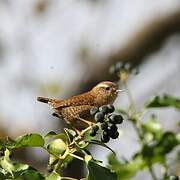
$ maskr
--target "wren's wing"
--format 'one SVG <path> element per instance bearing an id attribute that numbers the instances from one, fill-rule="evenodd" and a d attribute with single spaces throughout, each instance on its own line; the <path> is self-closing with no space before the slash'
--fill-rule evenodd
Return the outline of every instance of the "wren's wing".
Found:
<path id="1" fill-rule="evenodd" d="M 68 99 L 62 100 L 53 100 L 48 103 L 49 104 L 55 109 L 63 108 L 73 106 L 89 105 L 93 105 L 94 103 L 93 104 L 94 100 L 94 97 L 88 92 L 83 94 L 75 96 L 74 96 Z"/>

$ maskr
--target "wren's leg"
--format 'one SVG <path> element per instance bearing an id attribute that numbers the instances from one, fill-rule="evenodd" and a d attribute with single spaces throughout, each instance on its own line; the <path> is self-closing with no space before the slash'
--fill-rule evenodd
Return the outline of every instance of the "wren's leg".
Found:
<path id="1" fill-rule="evenodd" d="M 87 126 L 91 126 L 95 124 L 95 122 L 92 122 L 84 119 L 80 117 L 73 116 L 73 118 L 81 121 L 87 124 L 89 125 Z"/>

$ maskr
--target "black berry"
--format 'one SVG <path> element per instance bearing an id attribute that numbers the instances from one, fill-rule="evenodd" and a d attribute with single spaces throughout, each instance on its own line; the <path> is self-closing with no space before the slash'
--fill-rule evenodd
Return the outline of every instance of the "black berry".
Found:
<path id="1" fill-rule="evenodd" d="M 113 123 L 110 127 L 110 130 L 114 132 L 117 131 L 118 127 L 114 124 Z"/>
<path id="2" fill-rule="evenodd" d="M 103 131 L 103 135 L 107 136 L 105 135 L 110 136 L 111 136 L 112 132 L 113 133 L 110 129 L 110 127 L 109 127 Z"/>
<path id="3" fill-rule="evenodd" d="M 94 107 L 90 110 L 90 113 L 93 117 L 98 111 L 99 113 L 99 111 L 98 107 Z"/>
<path id="4" fill-rule="evenodd" d="M 110 139 L 110 137 L 105 135 L 104 134 L 101 138 L 101 140 L 103 143 L 107 143 Z"/>
<path id="5" fill-rule="evenodd" d="M 109 112 L 108 109 L 107 105 L 102 105 L 104 106 L 99 107 L 99 111 L 103 113 L 103 114 L 107 114 Z"/>
<path id="6" fill-rule="evenodd" d="M 118 131 L 114 131 L 111 135 L 110 137 L 113 139 L 115 139 L 119 137 L 119 132 Z"/>
<path id="7" fill-rule="evenodd" d="M 108 110 L 108 113 L 110 113 L 114 112 L 115 109 L 113 105 L 112 104 L 108 104 L 107 106 Z"/>
<path id="8" fill-rule="evenodd" d="M 104 122 L 101 124 L 101 129 L 103 130 L 107 130 L 108 128 L 108 123 Z"/>
<path id="9" fill-rule="evenodd" d="M 89 133 L 91 137 L 92 135 L 92 137 L 96 135 L 96 132 L 92 127 Z"/>
<path id="10" fill-rule="evenodd" d="M 109 116 L 109 119 L 110 123 L 115 124 L 121 124 L 123 121 L 123 117 L 120 115 L 113 114 Z"/>
<path id="11" fill-rule="evenodd" d="M 99 126 L 97 125 L 93 125 L 92 128 L 96 133 L 99 129 Z"/>
<path id="12" fill-rule="evenodd" d="M 94 119 L 98 122 L 103 122 L 104 118 L 104 114 L 101 112 L 97 112 L 94 117 Z"/>

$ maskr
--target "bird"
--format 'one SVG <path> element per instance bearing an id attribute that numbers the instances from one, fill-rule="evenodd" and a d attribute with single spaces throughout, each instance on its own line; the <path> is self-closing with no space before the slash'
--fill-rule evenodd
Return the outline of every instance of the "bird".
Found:
<path id="1" fill-rule="evenodd" d="M 118 89 L 118 85 L 116 83 L 109 81 L 104 81 L 99 83 L 90 90 L 86 92 L 79 95 L 73 96 L 67 99 L 62 100 L 58 99 L 54 99 L 43 97 L 37 97 L 37 101 L 41 102 L 46 103 L 52 107 L 53 111 L 52 115 L 62 119 L 74 129 L 80 132 L 84 129 L 94 124 L 96 122 L 90 114 L 90 110 L 95 107 L 99 107 L 103 105 L 112 104 L 113 104 L 116 98 L 117 98 L 118 92 L 119 92 L 123 91 Z"/>

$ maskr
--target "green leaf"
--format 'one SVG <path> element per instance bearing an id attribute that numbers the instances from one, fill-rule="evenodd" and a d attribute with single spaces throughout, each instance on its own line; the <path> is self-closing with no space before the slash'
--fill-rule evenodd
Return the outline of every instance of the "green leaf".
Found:
<path id="1" fill-rule="evenodd" d="M 61 178 L 59 174 L 57 172 L 53 171 L 52 173 L 45 178 L 45 180 L 61 180 Z"/>
<path id="2" fill-rule="evenodd" d="M 7 143 L 6 147 L 11 149 L 15 148 L 26 147 L 40 147 L 44 146 L 44 142 L 45 144 L 44 140 L 41 135 L 37 134 L 26 134 L 28 135 L 21 136 L 15 139 L 15 141 L 8 143 Z"/>
<path id="3" fill-rule="evenodd" d="M 116 172 L 117 175 L 119 180 L 125 180 L 130 179 L 135 176 L 138 171 L 144 168 L 144 163 L 141 157 L 138 157 L 134 159 L 129 162 L 125 161 L 122 162 L 116 159 L 118 158 L 112 154 L 108 156 L 108 167 Z"/>
<path id="4" fill-rule="evenodd" d="M 107 180 L 117 180 L 117 175 L 109 169 L 99 165 L 93 161 L 89 161 L 87 166 L 88 168 L 88 172 L 89 170 L 88 178 L 86 179 L 91 180 L 96 180 L 100 179 Z"/>
<path id="5" fill-rule="evenodd" d="M 59 138 L 57 139 L 61 139 L 66 142 L 67 140 L 67 136 L 63 133 L 58 134 L 53 131 L 51 131 L 47 133 L 44 138 L 47 139 L 51 138 L 55 139 Z"/>
<path id="6" fill-rule="evenodd" d="M 147 142 L 148 140 L 149 139 L 150 141 L 154 139 L 157 140 L 161 138 L 162 134 L 162 130 L 161 126 L 157 121 L 155 116 L 153 114 L 150 119 L 141 125 L 144 135 L 146 139 Z M 152 137 L 152 138 L 148 138 L 148 137 Z"/>
<path id="7" fill-rule="evenodd" d="M 180 109 L 180 99 L 169 95 L 166 95 L 161 97 L 159 96 L 153 97 L 149 102 L 144 105 L 148 108 L 166 107 L 173 107 L 179 109 Z"/>
<path id="8" fill-rule="evenodd" d="M 32 169 L 28 169 L 24 171 L 19 175 L 20 179 L 27 180 L 44 180 L 44 177 L 36 170 Z"/>
<path id="9" fill-rule="evenodd" d="M 14 177 L 13 173 L 14 169 L 14 167 L 10 160 L 9 155 L 10 155 L 10 151 L 7 149 L 6 148 L 4 157 L 1 161 L 0 159 L 0 164 L 3 169 L 8 172 L 13 176 L 11 177 Z"/>
<path id="10" fill-rule="evenodd" d="M 51 131 L 47 133 L 44 138 L 49 138 L 53 137 L 57 135 L 58 134 L 53 131 Z"/>
<path id="11" fill-rule="evenodd" d="M 76 135 L 76 132 L 74 130 L 66 128 L 64 128 L 64 130 L 69 142 L 69 144 Z"/>

